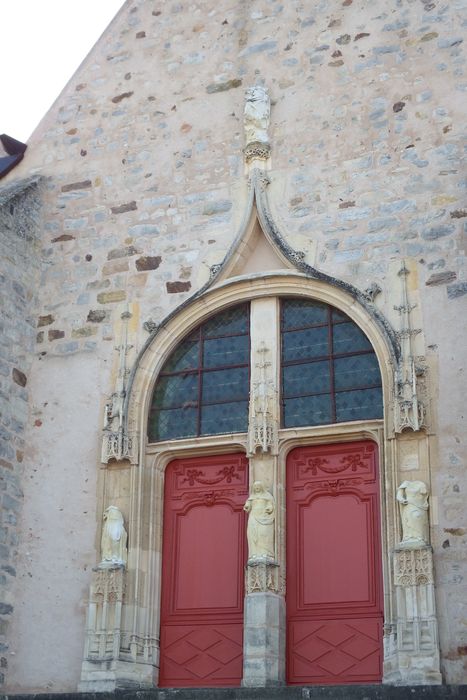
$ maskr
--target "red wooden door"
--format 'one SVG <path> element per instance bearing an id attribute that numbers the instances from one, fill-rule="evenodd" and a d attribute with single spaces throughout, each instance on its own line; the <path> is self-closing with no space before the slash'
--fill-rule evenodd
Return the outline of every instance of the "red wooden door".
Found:
<path id="1" fill-rule="evenodd" d="M 379 513 L 379 491 L 377 447 L 371 440 L 341 444 L 298 448 L 289 453 L 287 468 L 287 674 L 289 684 L 339 684 L 380 682 L 382 671 L 382 585 Z"/>
<path id="2" fill-rule="evenodd" d="M 248 471 L 246 458 L 240 454 L 176 460 L 168 465 L 165 478 L 161 618 L 160 687 L 210 686 L 228 686 L 239 685 L 242 679 L 244 571 L 246 553 L 244 504 L 248 495 Z"/>

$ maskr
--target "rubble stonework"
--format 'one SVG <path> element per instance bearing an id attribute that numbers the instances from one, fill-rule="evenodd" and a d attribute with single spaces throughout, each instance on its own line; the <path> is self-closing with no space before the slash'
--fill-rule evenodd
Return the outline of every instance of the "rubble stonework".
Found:
<path id="1" fill-rule="evenodd" d="M 277 3 L 268 0 L 152 3 L 147 0 L 128 0 L 32 135 L 24 160 L 2 181 L 1 193 L 39 172 L 41 179 L 40 251 L 36 239 L 39 191 L 32 185 L 1 207 L 2 353 L 0 357 L 1 397 L 11 390 L 10 402 L 2 403 L 0 470 L 4 479 L 0 582 L 6 591 L 0 611 L 1 653 L 8 662 L 8 687 L 15 692 L 75 691 L 80 677 L 92 567 L 99 561 L 100 515 L 110 502 L 128 517 L 129 559 L 122 619 L 122 668 L 137 660 L 150 678 L 157 654 L 153 631 L 131 637 L 127 632 L 133 622 L 143 618 L 154 588 L 138 598 L 147 582 L 147 542 L 132 542 L 139 514 L 134 463 L 145 434 L 124 433 L 124 396 L 141 353 L 154 334 L 161 338 L 168 317 L 222 273 L 224 259 L 245 223 L 242 219 L 252 196 L 248 183 L 249 169 L 260 162 L 271 214 L 299 266 L 304 264 L 360 290 L 367 304 L 387 320 L 404 348 L 402 374 L 393 383 L 424 407 L 423 420 L 399 420 L 392 394 L 386 418 L 386 462 L 398 464 L 397 481 L 430 481 L 430 531 L 442 675 L 447 684 L 465 683 L 467 582 L 465 576 L 465 431 L 459 427 L 464 408 L 466 282 L 462 156 L 465 89 L 465 52 L 460 3 L 374 1 L 363 2 Z M 244 154 L 244 92 L 255 84 L 266 88 L 271 101 L 267 149 Z M 113 400 L 116 442 L 103 442 L 106 411 Z M 127 352 L 123 375 L 119 353 L 124 313 Z M 390 552 L 401 539 L 394 527 L 383 535 Z M 401 260 L 406 267 L 406 309 L 401 311 Z M 276 423 L 272 423 L 269 456 L 276 461 Z M 15 580 L 15 550 L 22 572 Z M 395 610 L 388 628 L 398 627 Z M 23 493 L 27 506 L 19 518 Z"/>

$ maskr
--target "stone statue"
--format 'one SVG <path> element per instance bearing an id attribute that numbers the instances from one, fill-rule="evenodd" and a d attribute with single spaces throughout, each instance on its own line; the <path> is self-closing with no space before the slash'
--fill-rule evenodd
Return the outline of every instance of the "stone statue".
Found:
<path id="1" fill-rule="evenodd" d="M 404 481 L 398 488 L 396 497 L 399 504 L 402 526 L 402 538 L 401 545 L 410 548 L 415 548 L 429 544 L 428 523 L 428 487 L 423 481 Z"/>
<path id="2" fill-rule="evenodd" d="M 116 565 L 125 565 L 127 560 L 127 533 L 124 526 L 124 519 L 120 510 L 114 506 L 110 506 L 104 511 L 103 518 L 104 522 L 101 540 L 101 567 Z"/>
<path id="3" fill-rule="evenodd" d="M 262 481 L 256 481 L 252 484 L 250 495 L 244 506 L 244 510 L 249 514 L 247 530 L 247 534 L 249 553 L 249 560 L 267 558 L 275 560 L 274 541 L 275 501 L 273 496 L 265 489 Z"/>
<path id="4" fill-rule="evenodd" d="M 246 100 L 244 112 L 244 117 L 245 139 L 247 145 L 253 143 L 257 142 L 269 144 L 268 132 L 270 113 L 270 100 L 267 92 L 265 88 L 261 86 L 256 86 L 246 89 Z"/>

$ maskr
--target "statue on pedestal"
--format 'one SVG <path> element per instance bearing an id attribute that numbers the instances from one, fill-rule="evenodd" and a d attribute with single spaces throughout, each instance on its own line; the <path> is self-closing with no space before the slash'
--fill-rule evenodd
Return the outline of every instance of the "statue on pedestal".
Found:
<path id="1" fill-rule="evenodd" d="M 247 534 L 249 554 L 249 561 L 257 559 L 275 559 L 274 540 L 275 504 L 275 499 L 265 488 L 261 481 L 256 481 L 252 484 L 250 495 L 244 506 L 244 510 L 249 514 L 247 530 Z"/>
<path id="2" fill-rule="evenodd" d="M 399 504 L 402 527 L 402 539 L 400 546 L 411 548 L 415 548 L 428 545 L 429 543 L 428 510 L 429 506 L 428 501 L 428 487 L 423 481 L 404 481 L 399 487 L 397 491 L 396 497 Z"/>
<path id="3" fill-rule="evenodd" d="M 104 522 L 101 539 L 101 562 L 99 566 L 101 568 L 116 566 L 125 566 L 127 559 L 127 533 L 124 526 L 124 519 L 120 510 L 114 506 L 110 506 L 104 511 L 103 518 Z"/>

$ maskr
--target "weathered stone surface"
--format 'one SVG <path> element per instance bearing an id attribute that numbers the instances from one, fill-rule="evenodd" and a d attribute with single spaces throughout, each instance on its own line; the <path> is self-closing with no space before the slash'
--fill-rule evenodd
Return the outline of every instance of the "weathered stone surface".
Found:
<path id="1" fill-rule="evenodd" d="M 51 341 L 63 338 L 65 337 L 65 332 L 62 330 L 57 329 L 53 329 L 48 331 L 48 340 Z"/>
<path id="2" fill-rule="evenodd" d="M 455 284 L 448 285 L 447 289 L 448 299 L 455 299 L 464 295 L 467 294 L 467 282 L 459 282 Z"/>
<path id="3" fill-rule="evenodd" d="M 426 284 L 428 286 L 433 286 L 443 284 L 454 281 L 458 277 L 454 271 L 445 271 L 438 273 L 434 273 L 427 279 Z"/>
<path id="4" fill-rule="evenodd" d="M 104 304 L 109 303 L 114 303 L 126 300 L 126 292 L 122 290 L 116 290 L 114 291 L 106 292 L 102 292 L 97 295 L 97 299 L 98 303 Z"/>
<path id="5" fill-rule="evenodd" d="M 136 201 L 132 201 L 121 205 L 111 207 L 111 213 L 114 214 L 119 214 L 124 213 L 129 211 L 133 211 L 137 210 L 137 205 Z"/>
<path id="6" fill-rule="evenodd" d="M 226 91 L 235 88 L 239 87 L 243 84 L 241 79 L 231 79 L 225 82 L 213 83 L 209 84 L 206 88 L 206 92 L 209 94 Z"/>
<path id="7" fill-rule="evenodd" d="M 20 386 L 25 387 L 27 383 L 27 378 L 25 374 L 20 370 L 16 368 L 13 368 L 12 373 L 12 377 L 14 382 Z"/>
<path id="8" fill-rule="evenodd" d="M 72 337 L 75 338 L 88 337 L 96 334 L 98 328 L 94 327 L 86 326 L 85 327 L 74 329 L 72 331 Z"/>
<path id="9" fill-rule="evenodd" d="M 52 239 L 52 243 L 60 242 L 64 242 L 72 240 L 76 240 L 74 236 L 70 234 L 64 234 Z"/>
<path id="10" fill-rule="evenodd" d="M 37 327 L 40 327 L 52 324 L 55 320 L 54 316 L 51 314 L 46 314 L 48 315 L 39 316 L 38 320 Z"/>
<path id="11" fill-rule="evenodd" d="M 87 316 L 87 321 L 89 322 L 100 323 L 105 320 L 108 320 L 109 314 L 110 313 L 104 310 L 96 309 L 98 310 L 90 310 Z"/>
<path id="12" fill-rule="evenodd" d="M 128 246 L 128 247 L 116 249 L 109 251 L 107 255 L 107 259 L 110 260 L 121 258 L 128 257 L 138 254 L 140 251 L 133 246 Z"/>
<path id="13" fill-rule="evenodd" d="M 118 259 L 112 260 L 108 262 L 103 266 L 102 271 L 103 275 L 112 275 L 118 273 L 125 272 L 129 270 L 129 260 L 121 258 L 123 259 Z"/>
<path id="14" fill-rule="evenodd" d="M 188 292 L 191 288 L 191 282 L 189 281 L 184 282 L 180 281 L 176 281 L 172 282 L 167 282 L 166 284 L 167 292 L 171 294 L 175 293 Z"/>
<path id="15" fill-rule="evenodd" d="M 162 260 L 161 256 L 142 256 L 135 261 L 137 271 L 153 270 L 157 269 L 160 265 Z"/>
<path id="16" fill-rule="evenodd" d="M 65 193 L 71 191 L 91 188 L 92 184 L 91 180 L 85 180 L 78 182 L 70 183 L 62 186 L 61 191 Z"/>
<path id="17" fill-rule="evenodd" d="M 114 103 L 117 104 L 123 100 L 129 98 L 134 94 L 133 91 L 128 91 L 114 97 L 110 100 Z"/>

